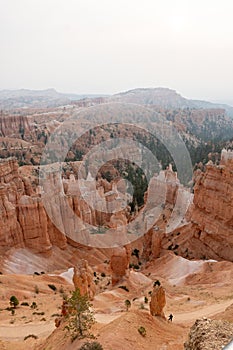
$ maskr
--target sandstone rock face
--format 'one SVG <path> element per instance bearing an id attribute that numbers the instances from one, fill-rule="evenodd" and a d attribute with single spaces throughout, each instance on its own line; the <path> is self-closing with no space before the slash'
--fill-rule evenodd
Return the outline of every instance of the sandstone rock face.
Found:
<path id="1" fill-rule="evenodd" d="M 232 340 L 233 336 L 233 325 L 227 322 L 207 319 L 206 317 L 202 319 L 198 319 L 191 328 L 188 341 L 184 345 L 184 350 L 214 350 L 221 349 L 225 346 Z"/>
<path id="2" fill-rule="evenodd" d="M 112 284 L 113 286 L 120 282 L 124 279 L 124 277 L 128 278 L 129 268 L 130 254 L 129 249 L 128 249 L 124 247 L 120 248 L 121 247 L 114 249 L 113 255 L 111 256 L 110 265 L 112 272 Z"/>
<path id="3" fill-rule="evenodd" d="M 31 131 L 30 128 L 29 122 L 27 117 L 21 116 L 1 116 L 0 119 L 0 136 L 7 137 L 23 138 L 25 136 L 29 136 Z"/>
<path id="4" fill-rule="evenodd" d="M 78 264 L 78 265 L 74 267 L 74 269 L 73 282 L 76 289 L 79 288 L 81 295 L 88 295 L 89 299 L 93 300 L 94 297 L 96 292 L 96 288 L 95 284 L 93 280 L 93 271 L 86 260 L 82 259 Z"/>
<path id="5" fill-rule="evenodd" d="M 168 248 L 175 251 L 186 258 L 193 258 L 226 260 L 233 261 L 233 160 L 233 156 L 232 152 L 223 151 L 221 162 L 219 166 L 209 163 L 206 167 L 206 171 L 197 173 L 195 181 L 193 205 L 191 207 L 188 214 L 189 223 L 177 229 L 168 237 L 163 242 L 163 247 Z"/>
<path id="6" fill-rule="evenodd" d="M 211 165 L 207 166 L 206 172 L 201 174 L 195 186 L 194 193 L 194 209 L 192 213 L 191 220 L 195 229 L 196 237 L 212 251 L 221 258 L 228 260 L 233 260 L 233 172 L 232 174 L 233 167 L 229 162 L 224 165 L 217 166 Z"/>
<path id="7" fill-rule="evenodd" d="M 164 288 L 160 285 L 155 285 L 152 292 L 151 296 L 150 307 L 150 312 L 152 316 L 160 316 L 164 318 L 165 318 L 165 316 L 163 310 L 166 304 L 166 299 L 165 292 Z"/>
<path id="8" fill-rule="evenodd" d="M 56 229 L 47 216 L 40 197 L 34 193 L 30 182 L 26 179 L 19 175 L 17 161 L 13 158 L 0 161 L 0 218 L 1 222 L 0 229 L 0 240 L 1 246 L 8 247 L 16 246 L 27 247 L 34 250 L 37 253 L 45 253 L 49 252 L 53 243 L 62 248 L 64 248 L 66 244 L 66 239 L 63 234 Z"/>
<path id="9" fill-rule="evenodd" d="M 27 247 L 34 250 L 37 253 L 46 253 L 50 252 L 53 244 L 65 250 L 67 243 L 67 238 L 74 243 L 78 242 L 88 246 L 89 233 L 86 235 L 86 228 L 82 223 L 87 223 L 95 227 L 97 232 L 102 225 L 116 227 L 127 223 L 127 217 L 123 212 L 114 214 L 111 222 L 112 214 L 105 211 L 106 207 L 102 208 L 101 205 L 107 205 L 106 196 L 107 192 L 112 192 L 110 185 L 103 180 L 99 182 L 97 190 L 94 182 L 89 178 L 81 184 L 83 192 L 81 195 L 77 181 L 72 173 L 68 179 L 62 179 L 60 173 L 55 171 L 47 174 L 46 180 L 43 187 L 41 184 L 32 186 L 29 178 L 25 178 L 19 174 L 17 161 L 13 158 L 0 161 L 0 242 L 2 246 L 10 248 L 16 246 Z M 97 197 L 98 200 L 97 207 L 100 202 L 100 207 L 103 211 L 91 207 L 90 203 L 95 203 Z M 82 194 L 87 195 L 84 200 Z M 117 190 L 114 192 L 117 197 Z M 98 190 L 98 196 L 95 194 Z"/>

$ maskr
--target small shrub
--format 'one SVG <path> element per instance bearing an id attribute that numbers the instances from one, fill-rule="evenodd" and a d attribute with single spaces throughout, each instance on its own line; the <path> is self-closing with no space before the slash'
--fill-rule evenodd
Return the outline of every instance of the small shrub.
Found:
<path id="1" fill-rule="evenodd" d="M 34 312 L 31 314 L 36 315 L 44 315 L 46 313 L 42 312 Z"/>
<path id="2" fill-rule="evenodd" d="M 138 329 L 138 331 L 144 338 L 146 335 L 146 329 L 142 326 L 141 325 Z"/>
<path id="3" fill-rule="evenodd" d="M 156 285 L 160 286 L 161 284 L 159 280 L 157 280 L 155 281 L 153 286 L 155 287 Z"/>
<path id="4" fill-rule="evenodd" d="M 10 305 L 14 308 L 16 308 L 18 306 L 19 302 L 17 298 L 13 295 L 13 296 L 10 297 Z"/>
<path id="5" fill-rule="evenodd" d="M 139 307 L 139 309 L 145 309 L 145 307 L 143 303 L 141 303 Z"/>
<path id="6" fill-rule="evenodd" d="M 35 309 L 37 308 L 37 303 L 33 301 L 30 307 L 30 308 Z"/>
<path id="7" fill-rule="evenodd" d="M 134 256 L 136 256 L 139 260 L 139 255 L 140 251 L 136 248 L 132 251 L 131 255 Z"/>
<path id="8" fill-rule="evenodd" d="M 21 306 L 29 306 L 29 303 L 27 302 L 23 302 L 22 301 Z"/>
<path id="9" fill-rule="evenodd" d="M 128 310 L 131 306 L 131 304 L 130 300 L 126 299 L 128 300 L 124 300 L 126 301 L 124 302 L 127 310 L 128 312 Z"/>
<path id="10" fill-rule="evenodd" d="M 84 343 L 79 350 L 103 350 L 103 348 L 101 344 L 95 341 L 94 342 L 90 342 L 92 343 L 88 342 Z"/>
<path id="11" fill-rule="evenodd" d="M 97 273 L 94 271 L 93 273 L 94 277 L 97 277 Z"/>
<path id="12" fill-rule="evenodd" d="M 121 286 L 117 287 L 120 288 L 128 292 L 129 292 L 129 289 L 125 286 Z"/>
<path id="13" fill-rule="evenodd" d="M 33 334 L 30 334 L 24 337 L 24 341 L 28 339 L 29 338 L 38 339 L 38 337 L 37 336 Z"/>
<path id="14" fill-rule="evenodd" d="M 34 275 L 38 275 L 37 276 L 41 274 L 37 272 L 34 272 Z"/>
<path id="15" fill-rule="evenodd" d="M 148 303 L 148 299 L 145 295 L 144 300 L 144 302 L 147 304 Z"/>
<path id="16" fill-rule="evenodd" d="M 139 270 L 140 268 L 141 267 L 137 264 L 135 264 L 134 267 L 135 270 Z"/>
<path id="17" fill-rule="evenodd" d="M 101 277 L 106 277 L 106 275 L 103 271 L 101 274 Z"/>
<path id="18" fill-rule="evenodd" d="M 56 286 L 52 284 L 48 284 L 48 286 L 51 290 L 56 291 L 57 290 Z"/>
<path id="19" fill-rule="evenodd" d="M 39 289 L 37 285 L 35 285 L 34 290 L 36 294 L 39 294 Z"/>

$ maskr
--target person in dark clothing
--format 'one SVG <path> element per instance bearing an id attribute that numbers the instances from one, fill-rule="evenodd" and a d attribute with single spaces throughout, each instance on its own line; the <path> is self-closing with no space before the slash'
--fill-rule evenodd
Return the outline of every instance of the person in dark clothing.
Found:
<path id="1" fill-rule="evenodd" d="M 171 313 L 168 318 L 169 319 L 167 320 L 172 322 L 173 318 L 173 315 Z"/>

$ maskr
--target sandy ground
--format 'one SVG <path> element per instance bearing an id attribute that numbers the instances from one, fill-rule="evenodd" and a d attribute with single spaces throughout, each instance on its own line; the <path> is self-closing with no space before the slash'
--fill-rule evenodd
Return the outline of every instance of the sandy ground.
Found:
<path id="1" fill-rule="evenodd" d="M 143 349 L 156 350 L 154 343 L 154 334 L 158 333 L 157 340 L 161 349 L 172 350 L 182 349 L 190 327 L 198 317 L 213 317 L 217 314 L 221 316 L 224 312 L 233 302 L 233 288 L 231 284 L 233 273 L 233 264 L 229 263 L 205 262 L 191 262 L 172 254 L 168 255 L 146 265 L 141 272 L 131 271 L 129 280 L 125 283 L 129 289 L 129 292 L 117 287 L 112 288 L 108 283 L 110 276 L 100 277 L 99 289 L 101 293 L 97 294 L 93 302 L 93 309 L 97 323 L 95 327 L 98 337 L 106 350 L 115 350 L 122 340 L 124 340 L 120 348 L 124 350 Z M 43 349 L 43 343 L 55 328 L 54 321 L 61 309 L 63 291 L 68 294 L 73 288 L 71 282 L 72 270 L 62 272 L 48 275 L 0 275 L 0 298 L 1 302 L 0 317 L 0 350 L 24 350 Z M 166 321 L 157 320 L 149 315 L 149 307 L 144 299 L 149 293 L 156 278 L 161 281 L 166 290 L 167 304 L 165 308 L 166 316 L 173 312 L 174 318 L 172 325 Z M 9 305 L 9 299 L 11 295 L 16 295 L 20 302 L 27 302 L 29 306 L 17 306 L 14 316 L 6 309 Z M 141 323 L 145 323 L 148 330 L 148 335 L 146 340 L 141 339 L 135 331 Z M 59 345 L 59 333 L 57 329 L 49 342 Z M 127 299 L 131 300 L 132 305 L 129 312 L 126 312 L 124 302 Z M 24 340 L 29 334 L 33 334 L 39 338 L 36 340 L 31 338 Z M 56 285 L 56 292 L 50 289 L 47 284 L 52 284 Z M 34 301 L 38 307 L 33 310 L 30 306 Z M 72 349 L 69 344 L 60 349 Z M 229 277 L 223 280 L 222 275 Z M 97 271 L 102 269 L 97 266 Z"/>

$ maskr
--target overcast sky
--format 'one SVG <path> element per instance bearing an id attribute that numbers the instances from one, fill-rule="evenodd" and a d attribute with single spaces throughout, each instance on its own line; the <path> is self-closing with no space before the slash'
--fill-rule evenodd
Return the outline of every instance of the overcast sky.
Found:
<path id="1" fill-rule="evenodd" d="M 233 0 L 227 0 L 116 0 L 0 0 L 0 89 L 9 88 L 22 88 L 39 89 L 53 87 L 62 92 L 91 93 L 113 93 L 138 87 L 169 87 L 175 89 L 186 97 L 225 100 L 233 100 Z"/>

